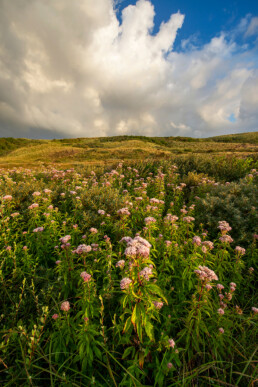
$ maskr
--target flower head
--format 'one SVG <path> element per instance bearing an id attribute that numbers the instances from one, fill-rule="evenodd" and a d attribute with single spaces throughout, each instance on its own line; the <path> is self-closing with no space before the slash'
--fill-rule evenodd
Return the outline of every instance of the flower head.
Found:
<path id="1" fill-rule="evenodd" d="M 244 255 L 246 251 L 245 249 L 239 246 L 236 246 L 235 250 L 238 254 L 239 252 L 239 255 Z"/>
<path id="2" fill-rule="evenodd" d="M 92 227 L 91 229 L 90 227 L 90 232 L 93 234 L 95 234 L 99 231 L 97 229 Z"/>
<path id="3" fill-rule="evenodd" d="M 127 247 L 124 254 L 129 257 L 134 257 L 138 255 L 144 257 L 148 257 L 150 253 L 150 249 L 151 245 L 148 241 L 144 239 L 139 236 L 136 236 L 135 238 L 131 240 L 127 243 Z"/>
<path id="4" fill-rule="evenodd" d="M 5 195 L 3 198 L 3 200 L 12 200 L 13 197 L 10 195 Z"/>
<path id="5" fill-rule="evenodd" d="M 148 267 L 146 267 L 142 270 L 141 270 L 139 274 L 140 274 L 140 276 L 144 277 L 148 282 L 149 280 L 149 275 L 150 277 L 153 273 L 152 272 L 152 268 Z"/>
<path id="6" fill-rule="evenodd" d="M 125 278 L 122 279 L 120 283 L 120 287 L 122 291 L 123 290 L 128 289 L 132 281 L 130 278 L 125 277 Z"/>
<path id="7" fill-rule="evenodd" d="M 89 274 L 85 271 L 81 273 L 80 276 L 84 281 L 85 282 L 89 282 L 91 279 L 91 275 Z"/>
<path id="8" fill-rule="evenodd" d="M 172 348 L 176 347 L 175 346 L 175 341 L 173 339 L 169 339 L 168 342 L 169 346 Z"/>
<path id="9" fill-rule="evenodd" d="M 145 224 L 149 224 L 157 222 L 155 221 L 157 220 L 153 217 L 147 217 L 144 219 L 145 223 Z"/>
<path id="10" fill-rule="evenodd" d="M 81 255 L 81 254 L 85 254 L 91 251 L 92 249 L 92 247 L 88 245 L 82 244 L 78 246 L 77 249 L 73 250 L 74 253 Z"/>
<path id="11" fill-rule="evenodd" d="M 232 243 L 233 241 L 234 240 L 230 237 L 232 236 L 230 236 L 226 234 L 227 235 L 223 235 L 218 239 L 223 243 Z"/>
<path id="12" fill-rule="evenodd" d="M 198 236 L 194 236 L 192 242 L 194 244 L 197 246 L 200 246 L 202 242 L 200 237 Z"/>
<path id="13" fill-rule="evenodd" d="M 61 305 L 60 310 L 61 308 L 61 310 L 66 312 L 70 310 L 70 303 L 68 301 L 64 301 Z"/>
<path id="14" fill-rule="evenodd" d="M 37 227 L 39 228 L 35 228 L 33 231 L 34 233 L 41 232 L 45 229 L 42 227 Z"/>
<path id="15" fill-rule="evenodd" d="M 198 275 L 201 280 L 204 281 L 210 282 L 214 280 L 217 281 L 218 279 L 218 278 L 214 271 L 205 266 L 201 266 L 200 264 L 199 269 L 200 270 L 195 270 L 194 272 Z"/>
<path id="16" fill-rule="evenodd" d="M 60 238 L 59 240 L 60 240 L 62 244 L 66 244 L 71 238 L 71 236 L 70 235 L 66 235 L 66 236 Z"/>
<path id="17" fill-rule="evenodd" d="M 164 303 L 163 302 L 155 301 L 154 300 L 153 305 L 154 305 L 156 309 L 161 309 L 163 307 Z"/>
<path id="18" fill-rule="evenodd" d="M 125 264 L 125 260 L 119 260 L 116 264 L 115 266 L 121 268 L 122 269 L 123 268 Z"/>

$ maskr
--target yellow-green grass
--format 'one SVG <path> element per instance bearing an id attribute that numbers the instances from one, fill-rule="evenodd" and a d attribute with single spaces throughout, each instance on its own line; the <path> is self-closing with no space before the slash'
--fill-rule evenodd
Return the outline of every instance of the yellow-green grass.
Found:
<path id="1" fill-rule="evenodd" d="M 148 137 L 135 137 L 126 136 L 118 137 L 96 138 L 67 139 L 61 140 L 38 140 L 12 139 L 0 139 L 0 167 L 26 166 L 30 167 L 44 164 L 45 165 L 56 164 L 60 166 L 94 164 L 103 165 L 122 160 L 139 160 L 166 158 L 166 159 L 177 155 L 204 154 L 213 156 L 224 154 L 240 155 L 244 156 L 249 155 L 257 155 L 258 147 L 256 140 L 258 133 L 253 133 L 253 143 L 223 142 L 200 139 Z M 240 135 L 241 139 L 250 139 L 250 133 Z M 1 140 L 4 145 L 1 149 Z"/>

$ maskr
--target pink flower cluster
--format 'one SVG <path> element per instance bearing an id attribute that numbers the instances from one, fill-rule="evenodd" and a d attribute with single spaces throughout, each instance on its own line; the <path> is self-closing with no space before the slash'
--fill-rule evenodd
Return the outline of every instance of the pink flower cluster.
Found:
<path id="1" fill-rule="evenodd" d="M 122 208 L 117 211 L 117 214 L 120 215 L 127 215 L 127 216 L 131 215 L 131 214 L 128 209 L 127 207 L 123 208 Z"/>
<path id="2" fill-rule="evenodd" d="M 153 305 L 154 305 L 156 309 L 160 310 L 163 306 L 165 304 L 163 302 L 155 301 L 154 300 Z"/>
<path id="3" fill-rule="evenodd" d="M 60 238 L 59 240 L 60 240 L 62 244 L 66 244 L 71 238 L 71 236 L 70 235 L 66 235 L 66 236 Z"/>
<path id="4" fill-rule="evenodd" d="M 92 229 L 91 227 L 89 231 L 93 234 L 99 233 L 98 232 L 98 230 L 97 229 L 92 227 Z"/>
<path id="5" fill-rule="evenodd" d="M 91 275 L 89 274 L 85 271 L 81 273 L 80 276 L 83 280 L 85 282 L 89 282 L 91 279 Z"/>
<path id="6" fill-rule="evenodd" d="M 140 276 L 144 277 L 148 282 L 149 280 L 149 275 L 150 277 L 153 273 L 152 272 L 152 268 L 148 267 L 146 267 L 142 270 L 141 270 L 139 274 L 140 274 Z"/>
<path id="7" fill-rule="evenodd" d="M 121 268 L 121 269 L 124 268 L 125 262 L 125 260 L 119 260 L 116 264 L 115 266 Z"/>
<path id="8" fill-rule="evenodd" d="M 120 282 L 120 286 L 121 290 L 123 290 L 128 289 L 132 281 L 130 278 L 127 277 L 123 278 Z"/>
<path id="9" fill-rule="evenodd" d="M 167 222 L 175 223 L 178 219 L 179 218 L 175 215 L 171 215 L 169 212 L 165 217 L 164 220 Z"/>
<path id="10" fill-rule="evenodd" d="M 218 229 L 221 229 L 219 230 L 223 233 L 222 234 L 226 233 L 231 230 L 232 230 L 232 229 L 226 221 L 219 221 L 219 224 Z"/>
<path id="11" fill-rule="evenodd" d="M 188 217 L 184 217 L 183 220 L 184 222 L 189 223 L 190 223 L 195 220 L 195 218 L 190 216 L 186 216 Z"/>
<path id="12" fill-rule="evenodd" d="M 239 255 L 244 255 L 246 251 L 245 249 L 239 246 L 236 246 L 235 250 L 238 254 L 239 252 Z"/>
<path id="13" fill-rule="evenodd" d="M 211 250 L 215 247 L 214 246 L 213 242 L 209 241 L 203 241 L 202 244 L 203 245 Z"/>
<path id="14" fill-rule="evenodd" d="M 225 234 L 227 235 L 223 235 L 218 239 L 223 243 L 232 243 L 233 241 L 233 240 L 230 235 Z"/>
<path id="15" fill-rule="evenodd" d="M 28 209 L 32 209 L 40 207 L 39 206 L 39 204 L 38 203 L 35 203 L 31 204 L 28 208 Z"/>
<path id="16" fill-rule="evenodd" d="M 81 255 L 79 254 L 85 254 L 91 251 L 92 249 L 92 247 L 88 245 L 82 244 L 78 246 L 77 249 L 73 250 L 73 254 L 74 253 Z"/>
<path id="17" fill-rule="evenodd" d="M 10 195 L 5 195 L 3 198 L 3 200 L 12 200 L 12 196 Z"/>
<path id="18" fill-rule="evenodd" d="M 68 301 L 64 301 L 61 305 L 60 310 L 61 308 L 61 310 L 66 312 L 70 310 L 70 303 Z"/>
<path id="19" fill-rule="evenodd" d="M 134 239 L 130 238 L 130 239 L 127 237 L 128 238 L 127 247 L 124 254 L 128 257 L 135 257 L 137 256 L 148 257 L 150 253 L 150 249 L 151 245 L 148 241 L 139 236 L 136 236 Z"/>
<path id="20" fill-rule="evenodd" d="M 217 281 L 218 279 L 218 278 L 214 271 L 205 266 L 201 266 L 200 264 L 199 269 L 194 271 L 202 281 L 206 281 L 209 282 L 214 280 Z"/>
<path id="21" fill-rule="evenodd" d="M 156 221 L 157 220 L 153 217 L 147 217 L 143 220 L 145 221 L 145 225 L 146 223 L 147 225 L 151 223 L 155 223 Z"/>
<path id="22" fill-rule="evenodd" d="M 39 227 L 37 228 L 36 228 L 32 231 L 36 233 L 38 232 L 41 232 L 45 229 L 43 227 Z"/>
<path id="23" fill-rule="evenodd" d="M 194 236 L 192 242 L 194 244 L 197 246 L 200 246 L 202 243 L 201 238 L 198 236 Z"/>
<path id="24" fill-rule="evenodd" d="M 169 346 L 172 348 L 176 347 L 175 346 L 175 341 L 173 339 L 169 339 L 168 342 Z"/>

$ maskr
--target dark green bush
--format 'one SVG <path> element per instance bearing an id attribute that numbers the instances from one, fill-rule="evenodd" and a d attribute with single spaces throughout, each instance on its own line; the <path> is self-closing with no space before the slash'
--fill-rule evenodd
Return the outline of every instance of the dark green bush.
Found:
<path id="1" fill-rule="evenodd" d="M 236 244 L 247 245 L 252 240 L 254 232 L 257 232 L 258 217 L 256 209 L 257 207 L 257 178 L 255 179 L 244 178 L 237 182 L 210 187 L 204 198 L 197 201 L 195 214 L 197 223 L 203 223 L 204 227 L 208 228 L 210 234 L 214 237 L 218 231 L 217 229 L 218 221 L 225 220 L 229 223 L 232 228 L 231 234 Z"/>

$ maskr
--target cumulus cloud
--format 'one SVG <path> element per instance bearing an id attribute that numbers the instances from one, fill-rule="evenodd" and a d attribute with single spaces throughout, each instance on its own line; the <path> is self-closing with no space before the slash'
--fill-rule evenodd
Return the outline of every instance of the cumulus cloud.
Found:
<path id="1" fill-rule="evenodd" d="M 74 3 L 69 0 L 0 0 L 0 136 L 9 136 L 43 138 L 118 135 L 122 134 L 208 136 L 222 133 L 257 130 L 258 107 L 257 92 L 258 80 L 254 49 L 242 48 L 224 33 L 212 39 L 208 44 L 198 48 L 192 44 L 182 42 L 183 52 L 177 52 L 172 49 L 179 30 L 183 26 L 184 16 L 180 13 L 173 14 L 166 23 L 161 24 L 158 33 L 153 33 L 155 11 L 151 1 L 142 0 L 123 9 L 121 24 L 117 17 L 115 8 L 117 3 L 111 0 L 82 0 Z M 241 27 L 243 36 L 254 35 L 257 30 L 257 18 L 247 18 Z M 235 122 L 228 118 L 234 114 Z"/>

